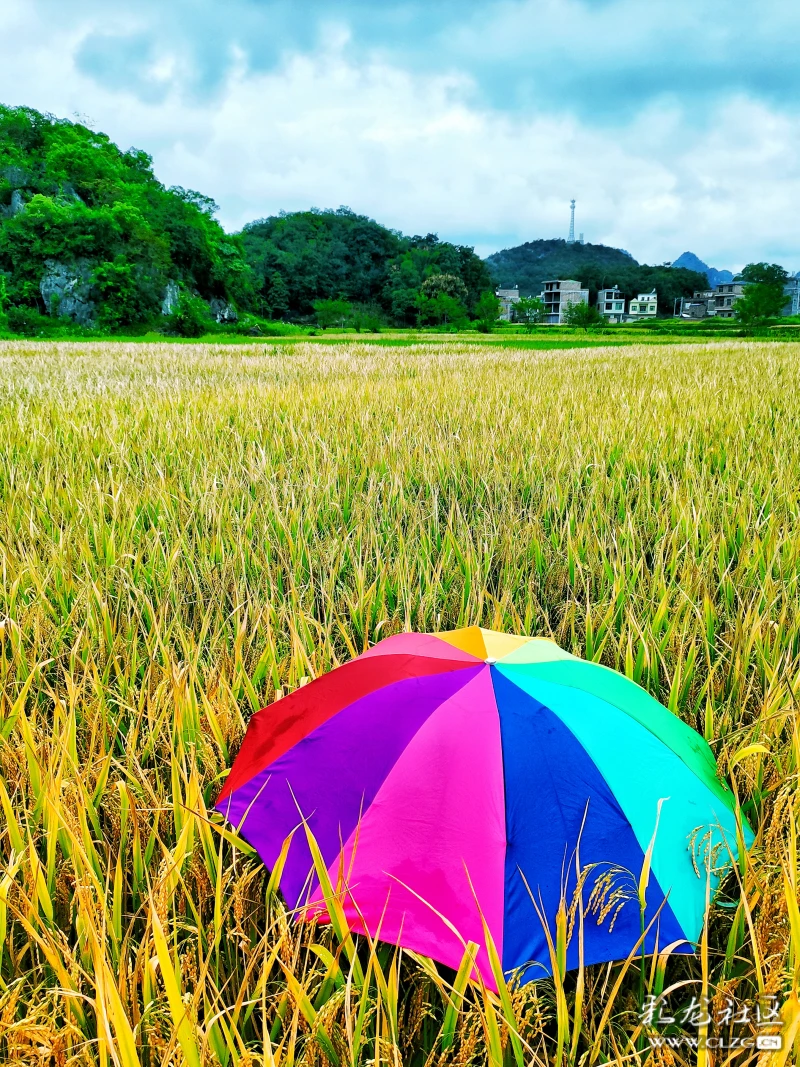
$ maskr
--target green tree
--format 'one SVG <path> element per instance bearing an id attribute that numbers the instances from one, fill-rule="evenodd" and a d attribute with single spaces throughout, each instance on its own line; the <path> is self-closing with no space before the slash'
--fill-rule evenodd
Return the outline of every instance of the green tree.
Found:
<path id="1" fill-rule="evenodd" d="M 338 325 L 343 328 L 352 311 L 352 306 L 348 301 L 340 299 L 316 300 L 313 305 L 318 325 L 324 329 Z"/>
<path id="2" fill-rule="evenodd" d="M 754 327 L 780 315 L 787 301 L 783 293 L 783 287 L 776 287 L 767 283 L 753 283 L 748 286 L 734 304 L 734 315 L 745 327 Z"/>
<path id="3" fill-rule="evenodd" d="M 603 324 L 604 318 L 596 307 L 582 301 L 569 304 L 563 314 L 563 321 L 568 325 L 588 331 L 589 328 Z"/>
<path id="4" fill-rule="evenodd" d="M 478 329 L 484 332 L 491 332 L 496 325 L 500 315 L 500 302 L 493 292 L 487 290 L 480 297 L 475 306 L 475 315 L 478 322 Z"/>
<path id="5" fill-rule="evenodd" d="M 527 331 L 532 331 L 534 325 L 541 323 L 544 319 L 545 307 L 544 302 L 538 297 L 521 297 L 513 306 L 514 313 L 516 320 L 524 324 Z"/>
<path id="6" fill-rule="evenodd" d="M 413 324 L 418 308 L 417 302 L 419 295 L 419 291 L 413 287 L 399 286 L 390 289 L 388 293 L 388 311 L 395 323 L 401 326 L 407 326 Z"/>
<path id="7" fill-rule="evenodd" d="M 4 331 L 8 329 L 8 318 L 6 313 L 7 293 L 7 289 L 6 278 L 4 274 L 0 273 L 0 332 Z"/>
<path id="8" fill-rule="evenodd" d="M 735 280 L 748 283 L 743 293 L 734 303 L 734 315 L 746 327 L 756 326 L 780 315 L 787 302 L 784 292 L 784 286 L 788 277 L 786 270 L 778 264 L 768 264 L 764 262 L 758 262 L 746 266 Z"/>
<path id="9" fill-rule="evenodd" d="M 290 303 L 288 286 L 281 272 L 274 271 L 271 278 L 267 296 L 270 312 L 270 317 L 276 320 L 284 320 L 289 314 Z"/>
<path id="10" fill-rule="evenodd" d="M 457 301 L 460 305 L 465 306 L 468 298 L 467 287 L 458 275 L 449 273 L 434 273 L 425 279 L 420 286 L 420 293 L 425 297 L 431 299 L 444 295 Z"/>
<path id="11" fill-rule="evenodd" d="M 746 266 L 736 278 L 736 280 L 750 283 L 770 285 L 774 288 L 782 287 L 786 284 L 788 277 L 787 271 L 781 266 L 777 264 L 768 264 L 764 262 L 758 262 Z"/>
<path id="12" fill-rule="evenodd" d="M 457 329 L 464 327 L 468 321 L 466 309 L 462 302 L 445 292 L 440 291 L 430 298 L 421 292 L 417 298 L 417 305 L 421 324 L 435 324 L 443 326 L 449 325 Z"/>
<path id="13" fill-rule="evenodd" d="M 344 299 L 357 307 L 377 306 L 382 315 L 403 326 L 413 325 L 418 313 L 417 299 L 423 284 L 427 284 L 426 296 L 433 297 L 440 290 L 460 301 L 471 315 L 481 292 L 492 285 L 487 268 L 471 247 L 441 242 L 435 234 L 407 237 L 347 209 L 285 213 L 246 225 L 241 236 L 260 300 L 273 307 L 270 284 L 275 271 L 279 271 L 287 283 L 287 311 L 280 315 L 294 321 L 307 320 L 313 313 L 316 300 Z"/>

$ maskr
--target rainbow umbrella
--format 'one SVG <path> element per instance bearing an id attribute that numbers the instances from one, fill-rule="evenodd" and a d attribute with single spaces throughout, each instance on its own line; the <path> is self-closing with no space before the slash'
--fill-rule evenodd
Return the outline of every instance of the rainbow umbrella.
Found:
<path id="1" fill-rule="evenodd" d="M 471 627 L 446 633 L 395 635 L 254 715 L 216 806 L 256 849 L 268 868 L 275 866 L 285 839 L 293 834 L 279 884 L 290 907 L 301 909 L 320 899 L 306 828 L 313 834 L 353 932 L 365 932 L 458 968 L 468 940 L 480 946 L 475 963 L 488 985 L 494 986 L 483 927 L 488 928 L 506 974 L 527 981 L 553 972 L 546 928 L 553 937 L 562 900 L 583 932 L 568 941 L 567 967 L 577 966 L 580 940 L 586 964 L 628 957 L 647 928 L 643 950 L 691 951 L 701 934 L 708 885 L 712 895 L 724 870 L 753 839 L 748 825 L 737 819 L 734 796 L 716 774 L 715 760 L 704 739 L 629 679 L 610 669 L 572 656 L 547 639 L 521 637 Z M 637 888 L 649 849 L 651 859 L 643 909 Z"/>

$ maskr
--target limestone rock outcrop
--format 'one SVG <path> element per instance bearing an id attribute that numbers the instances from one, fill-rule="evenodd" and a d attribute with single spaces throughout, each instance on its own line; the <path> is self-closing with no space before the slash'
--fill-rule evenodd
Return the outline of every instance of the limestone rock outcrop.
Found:
<path id="1" fill-rule="evenodd" d="M 213 298 L 210 302 L 209 307 L 212 316 L 218 324 L 228 324 L 238 321 L 238 314 L 233 305 L 220 298 Z"/>
<path id="2" fill-rule="evenodd" d="M 81 326 L 92 326 L 95 320 L 96 308 L 92 278 L 92 263 L 86 259 L 79 259 L 71 263 L 48 259 L 45 263 L 45 272 L 40 283 L 40 292 L 50 314 L 68 318 Z"/>
<path id="3" fill-rule="evenodd" d="M 162 303 L 161 312 L 162 316 L 168 316 L 173 314 L 177 308 L 180 297 L 180 289 L 177 282 L 170 280 L 166 286 Z"/>

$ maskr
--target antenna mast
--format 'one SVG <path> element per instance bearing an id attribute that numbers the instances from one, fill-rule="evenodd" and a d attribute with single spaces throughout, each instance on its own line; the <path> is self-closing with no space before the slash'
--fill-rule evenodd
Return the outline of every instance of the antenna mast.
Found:
<path id="1" fill-rule="evenodd" d="M 567 243 L 575 243 L 575 229 L 574 225 L 575 221 L 575 199 L 572 199 L 570 203 L 571 211 L 569 233 L 567 240 Z"/>

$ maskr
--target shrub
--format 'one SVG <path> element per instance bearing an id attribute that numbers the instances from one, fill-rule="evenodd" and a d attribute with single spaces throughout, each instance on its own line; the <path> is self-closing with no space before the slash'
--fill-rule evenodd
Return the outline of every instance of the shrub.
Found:
<path id="1" fill-rule="evenodd" d="M 315 301 L 313 306 L 318 325 L 323 329 L 335 326 L 343 327 L 352 310 L 352 306 L 348 301 L 339 299 L 334 300 L 326 299 Z"/>
<path id="2" fill-rule="evenodd" d="M 14 334 L 31 337 L 69 329 L 68 324 L 61 320 L 55 321 L 47 315 L 43 315 L 38 309 L 22 306 L 10 306 L 5 314 L 8 330 Z"/>
<path id="3" fill-rule="evenodd" d="M 381 318 L 378 312 L 372 308 L 359 308 L 354 313 L 352 317 L 352 324 L 357 332 L 365 331 L 375 333 L 379 333 L 381 329 Z"/>
<path id="4" fill-rule="evenodd" d="M 207 304 L 200 298 L 191 294 L 187 290 L 182 290 L 176 307 L 173 313 L 167 317 L 167 328 L 169 332 L 181 337 L 194 338 L 199 337 L 213 329 L 214 324 Z"/>
<path id="5" fill-rule="evenodd" d="M 590 328 L 603 325 L 604 319 L 597 307 L 584 302 L 570 303 L 564 312 L 563 319 L 567 325 L 580 328 L 586 331 Z"/>

